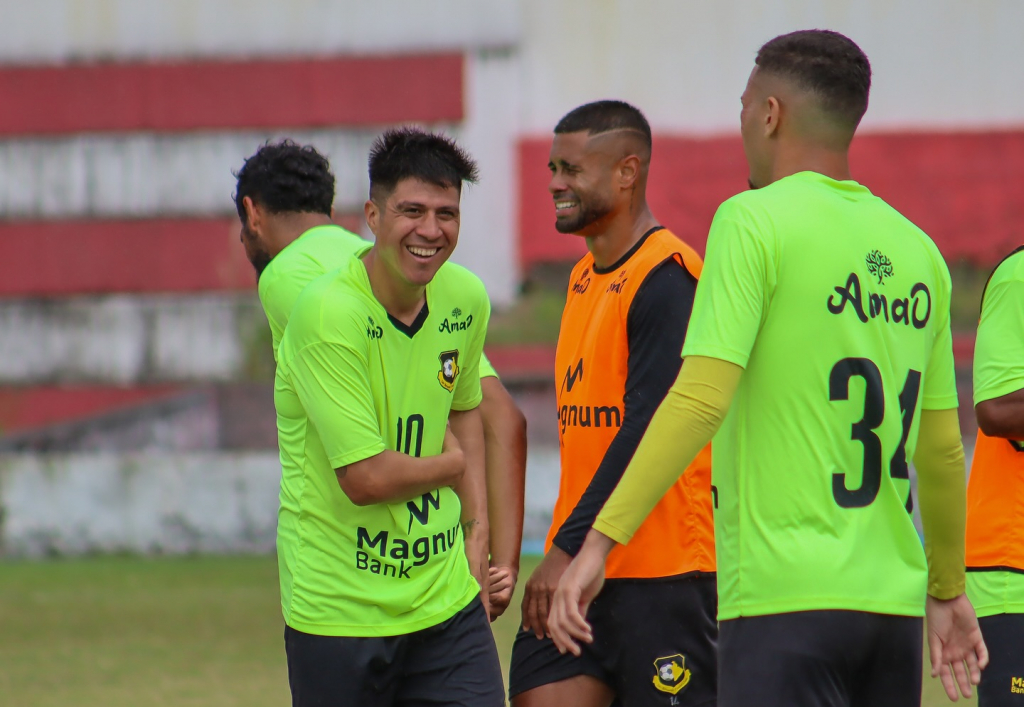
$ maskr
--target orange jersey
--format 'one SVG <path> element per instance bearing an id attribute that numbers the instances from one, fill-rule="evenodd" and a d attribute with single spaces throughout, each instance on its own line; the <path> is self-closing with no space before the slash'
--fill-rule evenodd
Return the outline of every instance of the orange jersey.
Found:
<path id="1" fill-rule="evenodd" d="M 566 305 L 562 317 L 556 356 L 556 379 L 561 467 L 560 488 L 545 549 L 550 549 L 560 528 L 579 503 L 624 422 L 630 350 L 628 324 L 631 305 L 650 274 L 672 258 L 696 279 L 703 265 L 699 255 L 665 228 L 648 233 L 637 248 L 607 272 L 596 270 L 590 253 L 578 262 L 571 275 Z M 709 446 L 702 452 L 653 510 L 628 545 L 614 548 L 608 559 L 605 572 L 609 578 L 648 578 L 672 576 L 696 570 L 710 572 L 715 570 Z M 681 349 L 674 352 L 672 360 L 678 364 Z"/>
<path id="2" fill-rule="evenodd" d="M 968 491 L 967 548 L 966 565 L 970 569 L 991 568 L 1003 568 L 1024 571 L 1024 443 L 998 438 L 989 437 L 979 430 L 970 475 Z"/>

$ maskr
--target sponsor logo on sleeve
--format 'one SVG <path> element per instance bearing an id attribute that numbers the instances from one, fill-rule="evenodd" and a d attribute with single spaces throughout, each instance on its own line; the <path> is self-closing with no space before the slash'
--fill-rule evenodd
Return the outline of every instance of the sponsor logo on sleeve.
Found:
<path id="1" fill-rule="evenodd" d="M 438 379 L 441 386 L 450 392 L 454 390 L 456 380 L 460 372 L 458 364 L 459 350 L 442 352 L 439 356 L 441 365 L 441 369 L 438 374 Z"/>

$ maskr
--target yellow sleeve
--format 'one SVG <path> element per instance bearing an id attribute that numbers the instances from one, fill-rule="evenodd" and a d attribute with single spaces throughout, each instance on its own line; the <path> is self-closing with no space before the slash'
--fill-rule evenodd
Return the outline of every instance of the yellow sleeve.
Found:
<path id="1" fill-rule="evenodd" d="M 677 379 L 656 412 L 634 456 L 613 493 L 596 519 L 593 528 L 621 544 L 626 544 L 654 507 L 716 433 L 729 408 L 743 371 L 740 366 L 717 358 L 690 356 L 685 359 Z"/>
<path id="2" fill-rule="evenodd" d="M 927 593 L 938 599 L 949 599 L 957 597 L 965 591 L 966 478 L 964 456 L 957 409 L 922 410 L 918 440 L 914 458 L 918 479 L 918 490 L 929 576 Z"/>

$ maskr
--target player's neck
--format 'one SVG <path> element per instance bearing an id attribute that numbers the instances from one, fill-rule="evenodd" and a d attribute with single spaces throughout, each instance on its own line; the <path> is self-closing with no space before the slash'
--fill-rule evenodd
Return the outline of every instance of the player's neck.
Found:
<path id="1" fill-rule="evenodd" d="M 271 258 L 275 257 L 284 249 L 307 231 L 318 226 L 329 225 L 333 223 L 330 216 L 324 214 L 300 212 L 275 215 L 274 227 L 268 235 L 268 248 Z"/>
<path id="2" fill-rule="evenodd" d="M 819 147 L 799 145 L 779 154 L 773 167 L 772 174 L 772 182 L 776 181 L 800 172 L 809 171 L 818 173 L 835 180 L 842 181 L 851 179 L 848 156 L 846 151 L 836 151 L 823 149 Z"/>
<path id="3" fill-rule="evenodd" d="M 623 214 L 618 218 L 613 219 L 604 230 L 597 234 L 585 236 L 588 249 L 594 257 L 595 268 L 603 269 L 612 266 L 630 251 L 648 231 L 659 225 L 649 208 L 645 203 L 637 214 Z"/>
<path id="4" fill-rule="evenodd" d="M 407 325 L 412 325 L 422 309 L 425 302 L 425 286 L 415 286 L 396 278 L 381 258 L 377 257 L 375 249 L 371 249 L 362 259 L 367 272 L 372 293 L 388 314 Z"/>

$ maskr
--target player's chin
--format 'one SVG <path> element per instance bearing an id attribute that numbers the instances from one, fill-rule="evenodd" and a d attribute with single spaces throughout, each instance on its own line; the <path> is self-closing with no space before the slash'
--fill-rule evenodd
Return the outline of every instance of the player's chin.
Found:
<path id="1" fill-rule="evenodd" d="M 449 253 L 448 249 L 443 249 L 436 254 L 428 258 L 408 257 L 404 259 L 403 268 L 406 279 L 411 283 L 418 286 L 424 286 L 432 280 L 440 268 L 448 259 Z"/>

